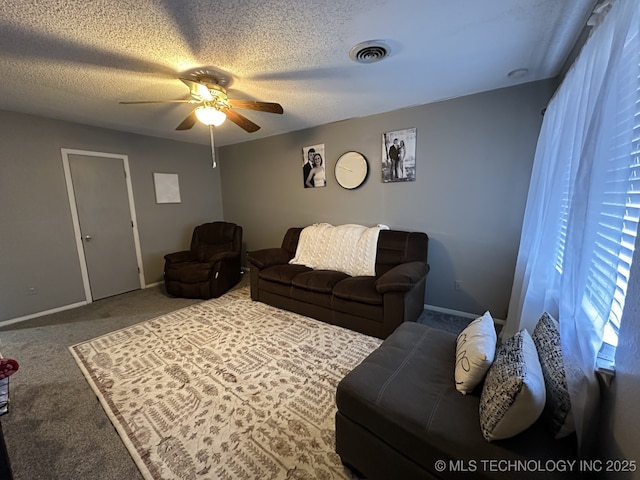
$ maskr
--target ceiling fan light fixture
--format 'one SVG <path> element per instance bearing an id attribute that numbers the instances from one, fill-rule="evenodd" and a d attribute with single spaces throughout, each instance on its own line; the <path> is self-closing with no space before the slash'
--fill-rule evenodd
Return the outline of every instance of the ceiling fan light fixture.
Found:
<path id="1" fill-rule="evenodd" d="M 380 40 L 372 40 L 359 43 L 353 47 L 351 49 L 349 53 L 350 58 L 356 62 L 366 64 L 374 63 L 382 60 L 390 54 L 390 48 L 388 44 Z"/>
<path id="2" fill-rule="evenodd" d="M 226 119 L 225 113 L 213 107 L 202 106 L 195 109 L 195 114 L 199 121 L 207 125 L 219 126 L 223 124 Z"/>
<path id="3" fill-rule="evenodd" d="M 192 92 L 204 100 L 212 100 L 215 98 L 214 97 L 210 91 L 205 85 L 199 83 L 195 85 L 195 92 Z"/>

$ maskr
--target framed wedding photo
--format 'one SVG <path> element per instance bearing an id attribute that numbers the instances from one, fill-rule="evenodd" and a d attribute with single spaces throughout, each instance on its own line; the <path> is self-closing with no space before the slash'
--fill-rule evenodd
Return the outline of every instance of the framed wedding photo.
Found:
<path id="1" fill-rule="evenodd" d="M 303 161 L 302 165 L 303 175 L 303 180 L 304 188 L 309 188 L 326 187 L 326 181 L 325 148 L 324 143 L 315 145 L 303 147 Z"/>
<path id="2" fill-rule="evenodd" d="M 382 137 L 382 183 L 415 181 L 416 175 L 416 128 L 411 128 L 384 133 Z"/>

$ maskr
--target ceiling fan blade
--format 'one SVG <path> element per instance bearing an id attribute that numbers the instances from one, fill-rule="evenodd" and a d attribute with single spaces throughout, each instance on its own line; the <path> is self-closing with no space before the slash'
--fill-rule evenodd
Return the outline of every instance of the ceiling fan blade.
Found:
<path id="1" fill-rule="evenodd" d="M 229 99 L 228 102 L 233 108 L 247 109 L 271 113 L 279 114 L 283 114 L 283 109 L 281 105 L 277 103 L 267 102 L 263 102 L 244 100 L 237 100 Z"/>
<path id="2" fill-rule="evenodd" d="M 168 100 L 146 101 L 122 101 L 118 103 L 120 104 L 149 104 L 172 103 L 195 103 L 193 99 L 187 99 L 183 100 Z"/>
<path id="3" fill-rule="evenodd" d="M 260 129 L 260 126 L 254 123 L 247 118 L 231 109 L 224 109 L 223 111 L 226 115 L 228 119 L 248 132 L 252 133 Z"/>
<path id="4" fill-rule="evenodd" d="M 192 128 L 195 124 L 197 120 L 196 114 L 194 109 L 181 123 L 181 124 L 177 126 L 175 130 L 187 130 Z"/>

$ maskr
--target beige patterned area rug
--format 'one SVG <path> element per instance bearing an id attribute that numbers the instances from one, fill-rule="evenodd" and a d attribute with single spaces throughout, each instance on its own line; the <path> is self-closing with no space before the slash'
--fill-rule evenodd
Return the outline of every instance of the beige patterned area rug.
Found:
<path id="1" fill-rule="evenodd" d="M 214 299 L 70 347 L 72 354 L 146 479 L 330 479 L 353 478 L 334 451 L 335 390 L 339 380 L 380 344 L 380 340 L 250 300 L 247 287 Z"/>

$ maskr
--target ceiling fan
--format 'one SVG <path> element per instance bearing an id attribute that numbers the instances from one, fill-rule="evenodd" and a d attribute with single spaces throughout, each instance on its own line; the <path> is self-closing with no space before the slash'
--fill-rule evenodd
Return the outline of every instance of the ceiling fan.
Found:
<path id="1" fill-rule="evenodd" d="M 221 80 L 214 76 L 208 75 L 202 75 L 193 79 L 179 78 L 189 89 L 191 98 L 185 99 L 150 101 L 130 101 L 120 102 L 120 104 L 182 103 L 190 103 L 199 105 L 177 126 L 175 130 L 187 130 L 192 128 L 198 120 L 209 126 L 218 126 L 228 119 L 250 133 L 254 132 L 260 129 L 258 125 L 239 113 L 234 109 L 246 109 L 278 114 L 283 114 L 283 107 L 278 103 L 231 99 L 227 97 L 227 92 Z"/>

